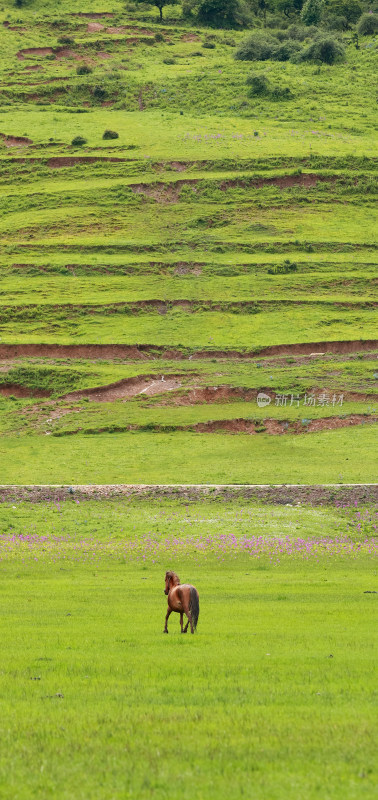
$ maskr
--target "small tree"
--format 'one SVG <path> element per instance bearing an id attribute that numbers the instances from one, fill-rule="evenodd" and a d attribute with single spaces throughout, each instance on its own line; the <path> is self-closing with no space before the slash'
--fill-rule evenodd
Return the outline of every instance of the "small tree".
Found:
<path id="1" fill-rule="evenodd" d="M 178 4 L 178 0 L 136 0 L 137 3 L 141 4 L 145 4 L 152 5 L 158 8 L 159 12 L 160 20 L 161 23 L 163 20 L 163 8 L 168 5 Z"/>
<path id="2" fill-rule="evenodd" d="M 198 7 L 197 14 L 197 18 L 200 22 L 212 27 L 225 28 L 233 28 L 242 27 L 248 23 L 249 19 L 248 10 L 242 0 L 201 0 Z"/>
<path id="3" fill-rule="evenodd" d="M 323 4 L 322 0 L 306 0 L 301 12 L 301 21 L 307 26 L 318 25 L 321 19 L 323 8 Z"/>
<path id="4" fill-rule="evenodd" d="M 327 4 L 327 11 L 331 14 L 336 15 L 340 17 L 344 17 L 348 23 L 355 23 L 361 16 L 363 10 L 358 0 L 330 0 Z"/>

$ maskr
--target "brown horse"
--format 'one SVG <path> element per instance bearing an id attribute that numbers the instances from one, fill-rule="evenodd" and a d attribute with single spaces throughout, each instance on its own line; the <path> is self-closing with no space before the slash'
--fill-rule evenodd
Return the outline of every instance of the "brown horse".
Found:
<path id="1" fill-rule="evenodd" d="M 164 633 L 168 633 L 168 626 L 167 628 L 168 619 L 172 611 L 180 613 L 180 617 L 181 633 L 186 633 L 190 623 L 191 633 L 193 634 L 197 625 L 199 614 L 199 596 L 195 587 L 188 584 L 180 584 L 180 580 L 177 574 L 172 571 L 167 571 L 165 575 L 165 593 L 168 597 L 168 608 L 165 620 L 165 624 Z M 183 629 L 183 618 L 184 612 L 188 619 L 187 625 Z"/>

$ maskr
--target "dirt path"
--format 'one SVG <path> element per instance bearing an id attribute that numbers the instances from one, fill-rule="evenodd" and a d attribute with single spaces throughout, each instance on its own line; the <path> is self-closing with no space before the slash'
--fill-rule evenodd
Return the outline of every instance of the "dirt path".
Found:
<path id="1" fill-rule="evenodd" d="M 137 376 L 106 385 L 69 393 L 63 398 L 67 400 L 80 399 L 85 397 L 89 397 L 96 402 L 110 402 L 122 399 L 129 399 L 137 395 L 154 396 L 154 395 L 179 389 L 182 385 L 182 381 L 188 381 L 191 376 L 187 374 L 184 373 L 176 375 L 161 376 L 154 374 Z"/>
<path id="2" fill-rule="evenodd" d="M 92 485 L 6 485 L 0 486 L 0 502 L 10 503 L 21 502 L 70 502 L 90 500 L 112 501 L 124 498 L 143 501 L 149 500 L 175 500 L 183 503 L 216 500 L 243 502 L 248 501 L 282 505 L 294 505 L 307 504 L 316 506 L 329 505 L 334 506 L 360 504 L 369 504 L 378 502 L 378 484 L 345 484 L 291 485 L 224 485 L 202 484 L 194 485 L 170 484 L 148 485 L 142 484 Z"/>

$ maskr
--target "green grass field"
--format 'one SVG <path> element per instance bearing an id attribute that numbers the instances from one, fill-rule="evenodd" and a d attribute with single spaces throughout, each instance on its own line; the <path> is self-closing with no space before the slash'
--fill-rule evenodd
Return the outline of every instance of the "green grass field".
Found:
<path id="1" fill-rule="evenodd" d="M 376 578 L 371 518 L 365 510 L 362 528 L 358 528 L 357 510 L 293 508 L 207 502 L 185 506 L 172 502 L 69 502 L 59 504 L 3 503 L 0 510 L 2 571 L 0 624 L 2 641 L 0 786 L 3 797 L 109 800 L 113 798 L 242 798 L 374 798 L 376 785 L 375 674 L 375 595 L 363 593 L 374 590 Z M 201 609 L 197 635 L 181 637 L 178 619 L 170 618 L 168 638 L 162 634 L 167 599 L 163 595 L 165 569 L 172 567 L 199 589 Z M 241 542 L 261 536 L 266 544 L 248 552 Z M 328 542 L 346 537 L 350 543 L 346 551 Z"/>

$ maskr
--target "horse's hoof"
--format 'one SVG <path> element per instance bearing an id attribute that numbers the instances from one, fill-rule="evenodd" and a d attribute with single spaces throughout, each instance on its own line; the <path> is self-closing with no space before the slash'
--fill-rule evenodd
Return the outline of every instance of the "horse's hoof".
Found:
<path id="1" fill-rule="evenodd" d="M 163 633 L 168 634 L 168 630 L 164 630 Z"/>

